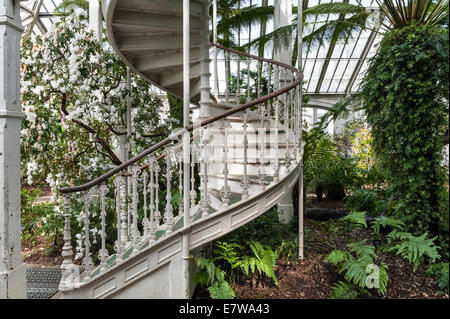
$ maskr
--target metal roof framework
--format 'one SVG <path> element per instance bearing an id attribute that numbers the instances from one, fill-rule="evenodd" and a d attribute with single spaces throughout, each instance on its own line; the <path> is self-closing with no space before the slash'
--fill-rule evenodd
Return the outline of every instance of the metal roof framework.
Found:
<path id="1" fill-rule="evenodd" d="M 382 37 L 378 32 L 379 26 L 375 31 L 363 30 L 354 35 L 352 40 L 347 43 L 338 43 L 334 45 L 325 45 L 317 48 L 307 47 L 304 56 L 303 67 L 306 84 L 306 94 L 311 95 L 313 102 L 317 98 L 323 100 L 329 97 L 329 106 L 333 105 L 333 101 L 347 95 L 357 92 L 367 67 L 369 59 L 373 56 Z M 46 33 L 52 23 L 56 22 L 58 18 L 53 15 L 53 11 L 62 0 L 24 0 L 20 2 L 22 22 L 27 32 L 38 34 Z M 351 4 L 357 4 L 358 2 L 369 10 L 376 12 L 378 8 L 375 0 L 304 0 L 304 9 L 321 3 L 345 1 Z M 304 36 L 315 30 L 331 19 L 342 18 L 344 17 L 328 14 L 306 21 L 309 26 L 304 28 Z M 327 108 L 326 102 L 317 103 L 317 107 Z M 257 5 L 263 0 L 253 0 L 253 5 Z M 252 33 L 249 40 L 259 35 Z M 270 0 L 268 4 L 273 5 L 274 0 Z M 293 0 L 293 6 L 297 1 Z M 254 31 L 260 28 L 253 28 Z"/>

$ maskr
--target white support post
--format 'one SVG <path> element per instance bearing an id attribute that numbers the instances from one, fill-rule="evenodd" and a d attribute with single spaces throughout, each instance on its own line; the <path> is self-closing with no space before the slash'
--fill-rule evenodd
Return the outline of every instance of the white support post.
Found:
<path id="1" fill-rule="evenodd" d="M 0 299 L 19 298 L 26 298 L 26 276 L 25 265 L 22 260 L 21 253 L 21 230 L 20 197 L 21 193 L 20 174 L 20 140 L 21 122 L 24 116 L 21 109 L 19 89 L 20 83 L 20 42 L 23 29 L 20 16 L 20 0 L 0 0 Z"/>
<path id="2" fill-rule="evenodd" d="M 274 1 L 274 30 L 292 24 L 292 0 L 280 0 L 278 1 Z M 277 206 L 281 213 L 279 216 L 279 221 L 283 223 L 288 223 L 293 218 L 294 214 L 292 191 L 290 189 L 279 202 Z M 274 60 L 290 65 L 291 65 L 292 49 L 292 44 L 288 47 L 281 47 L 274 51 Z M 286 86 L 289 79 L 287 72 L 279 70 L 281 71 L 276 75 L 274 80 L 279 84 L 279 90 Z M 279 98 L 284 101 L 284 94 Z"/>
<path id="3" fill-rule="evenodd" d="M 210 95 L 211 91 L 210 82 L 210 61 L 211 63 L 210 54 L 210 49 L 209 16 L 209 1 L 205 1 L 203 7 L 202 23 L 203 27 L 201 35 L 202 40 L 201 49 L 201 68 L 200 79 L 201 83 L 200 88 L 200 119 L 204 119 L 212 115 L 212 111 L 209 103 L 211 102 Z"/>
<path id="4" fill-rule="evenodd" d="M 299 167 L 299 178 L 298 182 L 299 196 L 298 202 L 299 218 L 299 258 L 302 259 L 304 258 L 304 211 L 303 200 L 304 196 L 303 173 L 303 131 L 302 133 L 303 125 L 303 113 L 302 106 L 303 108 L 302 98 L 303 94 L 302 89 L 302 83 L 300 83 L 299 93 L 298 96 L 299 100 L 297 104 L 299 108 L 299 141 L 300 156 L 301 156 Z M 302 75 L 303 72 L 302 67 L 302 48 L 303 40 L 302 42 L 303 22 L 303 0 L 298 0 L 298 69 Z"/>
<path id="5" fill-rule="evenodd" d="M 217 47 L 214 46 L 213 50 L 214 52 L 214 96 L 217 102 L 218 102 L 219 89 L 218 74 L 218 70 L 217 51 Z M 217 44 L 217 0 L 214 0 L 213 3 L 213 26 L 212 24 L 213 32 L 213 42 Z"/>
<path id="6" fill-rule="evenodd" d="M 102 41 L 102 22 L 101 5 L 99 0 L 89 0 L 89 29 L 92 30 L 100 42 Z"/>
<path id="7" fill-rule="evenodd" d="M 128 161 L 130 158 L 130 151 L 131 153 L 130 144 L 130 140 L 132 133 L 132 124 L 131 103 L 131 70 L 127 67 L 127 72 L 126 87 L 129 93 L 128 93 L 126 101 L 127 105 L 126 118 L 126 139 L 124 147 L 125 151 L 125 159 L 123 160 Z"/>
<path id="8" fill-rule="evenodd" d="M 183 0 L 183 125 L 185 128 L 189 126 L 190 120 L 190 0 Z M 183 155 L 184 159 L 183 184 L 184 191 L 183 195 L 184 207 L 184 214 L 183 218 L 185 227 L 189 226 L 190 222 L 190 162 L 191 158 L 190 153 L 190 134 L 187 130 L 183 136 Z M 190 237 L 188 232 L 183 234 L 182 247 L 183 251 L 182 255 L 183 261 L 183 275 L 184 273 L 183 288 L 184 294 L 186 298 L 190 298 L 190 269 L 189 246 Z"/>
<path id="9" fill-rule="evenodd" d="M 292 0 L 280 0 L 278 1 L 274 1 L 274 30 L 292 24 Z M 291 44 L 288 48 L 283 46 L 275 50 L 274 54 L 274 58 L 276 61 L 285 63 L 291 66 L 292 48 Z M 287 85 L 283 84 L 285 83 L 280 83 L 280 89 Z M 288 79 L 280 78 L 281 81 L 285 81 Z"/>

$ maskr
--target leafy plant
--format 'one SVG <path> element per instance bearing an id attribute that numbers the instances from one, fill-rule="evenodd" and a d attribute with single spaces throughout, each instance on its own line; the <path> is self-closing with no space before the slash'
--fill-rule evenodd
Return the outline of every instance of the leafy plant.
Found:
<path id="1" fill-rule="evenodd" d="M 348 221 L 354 224 L 361 225 L 367 228 L 366 217 L 366 212 L 351 212 L 346 216 L 342 218 L 342 221 Z"/>
<path id="2" fill-rule="evenodd" d="M 433 7 L 443 6 L 443 2 L 411 0 L 405 2 L 396 1 L 396 6 L 390 8 L 402 20 L 406 19 L 408 23 L 401 23 L 385 35 L 375 56 L 371 60 L 359 94 L 355 98 L 355 103 L 360 102 L 365 111 L 373 140 L 372 146 L 380 163 L 385 170 L 389 193 L 393 195 L 401 195 L 392 207 L 393 217 L 402 220 L 411 232 L 417 235 L 427 232 L 433 236 L 441 235 L 439 239 L 442 246 L 446 240 L 448 246 L 448 236 L 438 230 L 443 215 L 448 214 L 448 192 L 445 188 L 447 177 L 442 162 L 442 137 L 448 127 L 449 73 L 448 54 L 449 50 L 448 29 L 426 22 L 427 16 L 420 15 L 420 19 L 415 19 L 415 13 L 423 4 L 425 9 L 433 11 Z M 383 1 L 388 6 L 392 1 Z"/>
<path id="3" fill-rule="evenodd" d="M 355 293 L 349 294 L 349 291 L 354 290 L 358 292 L 358 295 L 363 294 L 370 294 L 366 288 L 368 279 L 370 266 L 375 265 L 377 257 L 375 253 L 375 247 L 366 244 L 366 239 L 358 242 L 346 245 L 349 249 L 345 251 L 339 250 L 334 250 L 327 256 L 326 261 L 336 266 L 337 266 L 339 274 L 344 274 L 344 279 L 346 280 L 346 284 L 338 284 L 332 292 L 333 297 L 349 295 L 355 297 Z M 388 279 L 387 270 L 388 266 L 384 263 L 382 261 L 378 267 L 379 271 L 379 286 L 375 287 L 379 293 L 384 295 L 386 292 Z"/>
<path id="4" fill-rule="evenodd" d="M 229 286 L 228 282 L 224 281 L 220 282 L 214 282 L 209 288 L 208 286 L 208 290 L 212 299 L 231 299 L 235 298 L 235 295 L 233 290 L 231 286 Z"/>
<path id="5" fill-rule="evenodd" d="M 264 275 L 278 283 L 276 276 L 273 269 L 278 256 L 269 246 L 264 246 L 258 242 L 252 240 L 249 244 L 250 249 L 253 253 L 253 256 L 240 254 L 238 251 L 242 252 L 244 247 L 236 243 L 228 243 L 220 241 L 216 243 L 216 247 L 213 251 L 215 257 L 209 258 L 200 257 L 196 258 L 196 264 L 199 269 L 194 275 L 194 285 L 203 284 L 207 286 L 210 293 L 211 298 L 216 299 L 229 299 L 235 297 L 233 289 L 225 278 L 231 276 L 224 271 L 220 262 L 224 262 L 234 269 L 239 268 L 247 277 L 252 273 L 257 273 L 259 280 Z"/>
<path id="6" fill-rule="evenodd" d="M 264 274 L 268 277 L 274 280 L 275 283 L 278 284 L 278 280 L 274 272 L 274 268 L 276 261 L 278 257 L 277 253 L 272 250 L 269 246 L 264 246 L 258 242 L 252 241 L 250 243 L 250 247 L 253 252 L 254 256 L 245 256 L 239 261 L 239 266 L 248 277 L 250 269 L 251 272 L 255 272 L 255 267 L 258 272 L 259 276 Z"/>
<path id="7" fill-rule="evenodd" d="M 195 273 L 193 279 L 194 285 L 200 284 L 209 285 L 208 290 L 212 299 L 231 299 L 235 297 L 234 291 L 233 290 L 225 279 L 226 273 L 216 265 L 214 264 L 214 260 L 203 258 L 205 257 L 197 257 L 196 260 L 196 265 L 201 270 Z"/>
<path id="8" fill-rule="evenodd" d="M 21 235 L 23 241 L 35 245 L 39 237 L 47 241 L 48 241 L 50 248 L 53 248 L 57 246 L 56 244 L 62 233 L 63 221 L 62 215 L 57 210 L 55 204 L 50 202 L 46 203 L 36 203 L 41 194 L 41 190 L 32 190 L 22 189 L 21 194 L 21 222 L 22 230 Z M 49 249 L 47 253 L 51 253 L 53 249 Z"/>
<path id="9" fill-rule="evenodd" d="M 351 194 L 346 196 L 344 200 L 344 205 L 346 210 L 353 211 L 366 211 L 370 215 L 374 215 L 378 213 L 381 207 L 383 207 L 384 202 L 379 200 L 379 192 L 372 190 L 362 188 L 352 192 Z"/>
<path id="10" fill-rule="evenodd" d="M 287 261 L 292 261 L 297 258 L 298 258 L 299 248 L 298 237 L 297 237 L 292 241 L 283 241 L 280 246 L 276 249 L 276 253 L 277 253 L 280 259 Z"/>
<path id="11" fill-rule="evenodd" d="M 434 244 L 434 240 L 437 238 L 428 238 L 427 232 L 420 236 L 413 236 L 411 233 L 398 231 L 399 230 L 393 230 L 388 237 L 388 242 L 394 245 L 386 250 L 388 251 L 394 251 L 398 255 L 407 260 L 414 265 L 414 272 L 421 263 L 426 256 L 433 262 L 441 257 L 438 252 L 439 247 Z"/>
<path id="12" fill-rule="evenodd" d="M 331 288 L 330 297 L 330 299 L 355 299 L 359 296 L 359 292 L 350 284 L 344 281 L 338 281 L 338 282 L 334 284 Z"/>
<path id="13" fill-rule="evenodd" d="M 429 276 L 435 277 L 435 281 L 438 285 L 442 294 L 449 293 L 449 263 L 447 262 L 443 262 L 441 263 L 437 263 L 432 265 L 426 270 L 425 274 Z"/>

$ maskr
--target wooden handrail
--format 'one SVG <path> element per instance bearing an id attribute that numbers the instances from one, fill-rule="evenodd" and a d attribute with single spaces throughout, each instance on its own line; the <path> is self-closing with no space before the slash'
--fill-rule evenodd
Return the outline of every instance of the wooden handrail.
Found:
<path id="1" fill-rule="evenodd" d="M 216 116 L 209 117 L 201 121 L 200 123 L 192 124 L 180 130 L 175 134 L 170 136 L 125 162 L 90 182 L 78 186 L 64 187 L 59 189 L 59 192 L 63 194 L 85 191 L 101 183 L 142 159 L 157 150 L 167 145 L 177 137 L 182 135 L 186 131 L 190 132 L 197 128 L 202 127 L 227 117 L 234 114 L 245 110 L 253 106 L 263 103 L 287 92 L 299 85 L 303 80 L 303 74 L 300 74 L 296 80 L 291 84 L 282 88 L 272 93 L 241 105 L 239 105 Z M 289 65 L 272 60 L 259 57 L 232 49 L 224 47 L 218 44 L 210 43 L 218 48 L 254 59 L 284 67 L 296 73 L 300 73 L 297 69 Z"/>

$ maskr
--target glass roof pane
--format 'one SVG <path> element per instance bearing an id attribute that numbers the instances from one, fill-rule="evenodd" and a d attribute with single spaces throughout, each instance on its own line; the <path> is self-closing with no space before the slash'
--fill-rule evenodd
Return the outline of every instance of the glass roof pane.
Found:
<path id="1" fill-rule="evenodd" d="M 353 35 L 354 39 L 347 44 L 337 43 L 332 52 L 329 52 L 329 44 L 319 47 L 304 47 L 303 62 L 307 93 L 331 93 L 346 94 L 347 87 L 351 84 L 353 93 L 357 88 L 367 66 L 367 59 L 373 56 L 377 49 L 376 45 L 381 39 L 381 35 L 377 34 L 374 41 L 367 46 L 372 31 L 364 30 Z M 56 8 L 63 0 L 29 0 L 20 2 L 22 19 L 24 27 L 28 29 L 33 20 L 35 10 L 40 6 L 38 18 L 33 28 L 33 33 L 42 35 L 58 19 L 51 15 Z M 304 29 L 304 37 L 328 21 L 338 19 L 338 14 L 324 14 L 319 16 L 306 18 Z M 360 4 L 368 8 L 377 8 L 376 0 L 350 0 L 349 3 L 355 5 Z M 321 3 L 339 2 L 343 0 L 308 0 L 308 8 Z M 254 39 L 259 36 L 260 25 L 254 25 L 252 29 L 251 38 Z M 242 45 L 248 41 L 248 31 L 245 27 L 241 32 L 241 39 Z M 269 42 L 265 51 L 267 58 L 272 58 L 273 46 Z M 267 23 L 267 32 L 273 31 L 273 19 Z M 315 91 L 322 74 L 323 79 L 319 92 Z M 253 5 L 260 6 L 263 0 L 253 0 Z M 328 55 L 330 58 L 329 63 L 324 63 Z M 275 0 L 270 0 L 268 5 L 273 5 Z M 329 65 L 326 70 L 322 70 L 325 65 Z M 292 0 L 295 7 L 298 1 Z"/>

